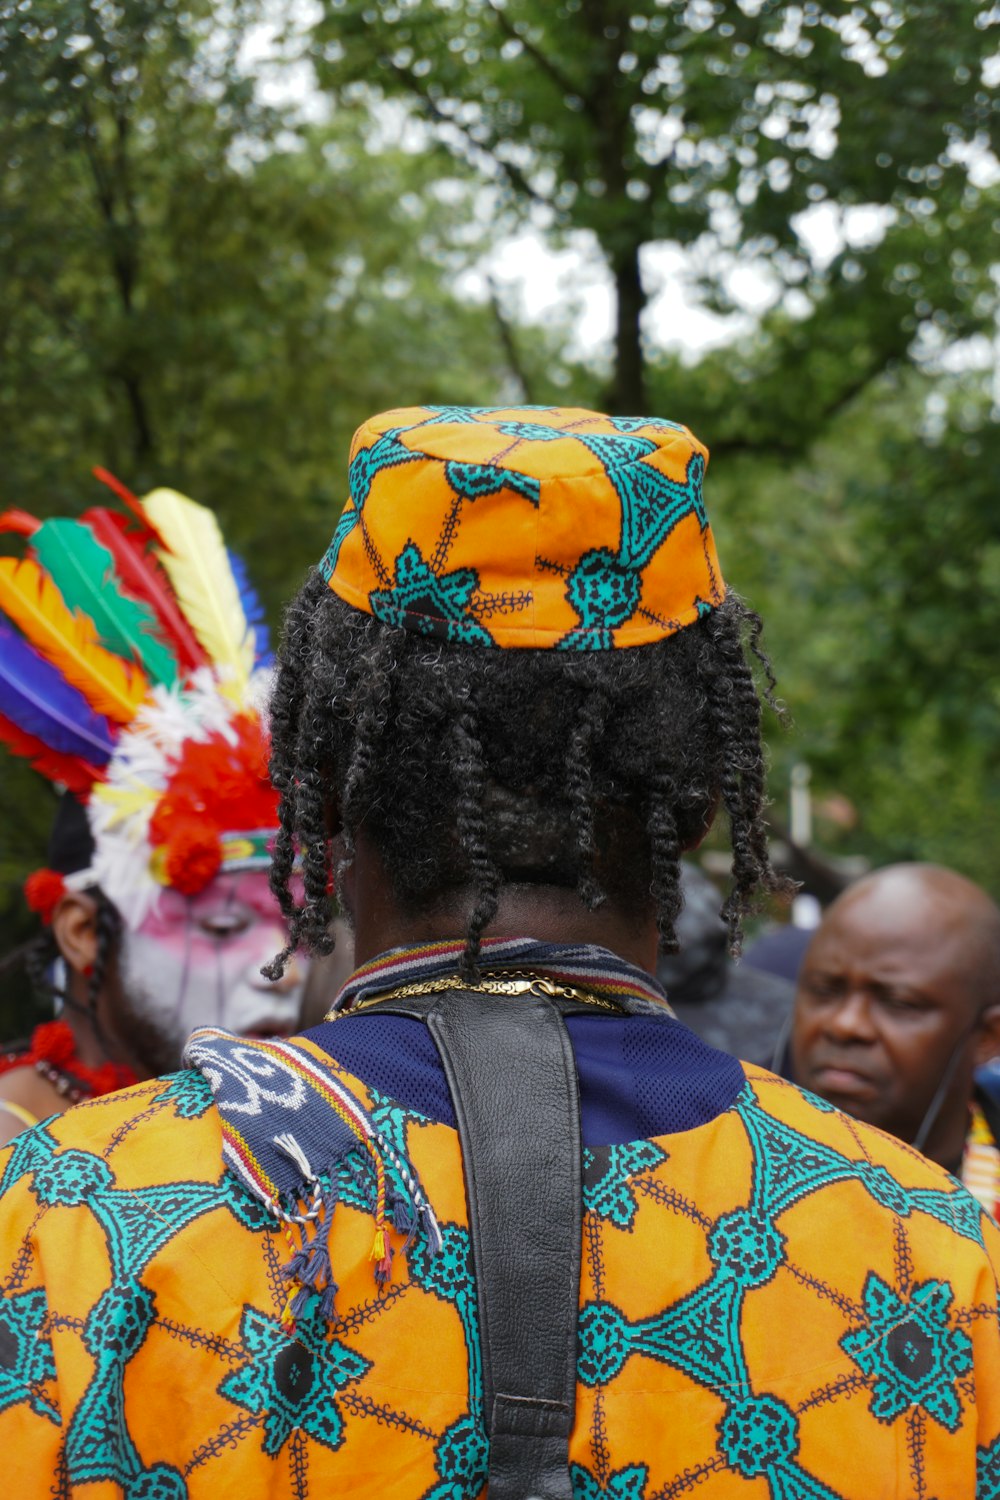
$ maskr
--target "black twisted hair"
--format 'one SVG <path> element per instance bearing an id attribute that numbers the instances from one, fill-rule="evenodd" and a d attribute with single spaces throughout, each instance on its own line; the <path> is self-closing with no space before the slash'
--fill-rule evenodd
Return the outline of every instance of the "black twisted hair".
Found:
<path id="1" fill-rule="evenodd" d="M 760 701 L 749 657 L 756 657 L 765 673 L 764 697 L 773 705 L 774 677 L 760 645 L 761 620 L 733 594 L 701 620 L 661 642 L 632 649 L 586 653 L 456 647 L 393 627 L 344 604 L 314 571 L 289 609 L 272 704 L 272 777 L 282 799 L 271 883 L 289 924 L 289 945 L 263 972 L 276 979 L 297 945 L 319 954 L 331 951 L 331 825 L 343 827 L 344 866 L 353 858 L 355 836 L 362 826 L 380 853 L 396 901 L 411 914 L 431 909 L 447 888 L 470 885 L 476 894 L 466 934 L 466 965 L 474 970 L 482 933 L 495 914 L 502 885 L 522 881 L 573 887 L 591 910 L 610 896 L 623 909 L 645 914 L 653 902 L 662 948 L 674 951 L 674 922 L 681 907 L 679 853 L 701 839 L 720 801 L 728 815 L 733 851 L 733 885 L 723 907 L 733 952 L 739 952 L 743 917 L 759 891 L 785 888 L 769 863 L 763 811 L 765 800 Z M 297 852 L 302 857 L 304 897 L 298 905 L 288 885 Z"/>
<path id="2" fill-rule="evenodd" d="M 86 1016 L 92 1025 L 99 1030 L 96 1011 L 97 1000 L 117 951 L 122 928 L 122 919 L 118 910 L 99 887 L 87 887 L 86 893 L 95 901 L 96 952 L 94 962 L 88 977 L 86 998 L 83 1005 L 65 989 L 52 984 L 51 974 L 54 965 L 61 955 L 52 929 L 47 926 L 30 945 L 25 956 L 25 968 L 39 997 L 48 1002 L 57 999 Z"/>

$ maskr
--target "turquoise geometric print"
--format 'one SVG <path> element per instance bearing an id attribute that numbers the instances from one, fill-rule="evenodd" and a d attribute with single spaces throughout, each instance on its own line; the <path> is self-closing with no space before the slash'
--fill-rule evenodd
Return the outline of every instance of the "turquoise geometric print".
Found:
<path id="1" fill-rule="evenodd" d="M 456 646 L 491 646 L 544 629 L 547 644 L 563 650 L 605 650 L 615 645 L 615 633 L 641 616 L 641 628 L 666 635 L 709 610 L 721 599 L 702 495 L 705 457 L 681 425 L 652 418 L 615 417 L 558 408 L 466 408 L 438 406 L 388 414 L 389 429 L 367 428 L 349 466 L 350 496 L 319 569 L 325 581 L 387 624 L 437 636 Z M 471 506 L 502 495 L 541 513 L 545 475 L 553 473 L 538 451 L 559 443 L 580 445 L 593 459 L 570 462 L 549 481 L 560 515 L 554 533 L 564 550 L 554 559 L 528 549 L 546 535 L 544 515 L 538 529 L 513 506 L 495 508 L 475 531 L 483 550 L 459 568 L 448 563 Z M 654 601 L 643 598 L 644 575 L 671 533 L 691 514 L 698 520 L 698 533 L 684 539 L 678 594 L 659 590 Z M 666 443 L 684 469 L 683 479 L 670 478 L 653 460 Z M 392 481 L 371 501 L 378 476 L 401 467 L 422 465 L 425 472 Z M 588 509 L 600 495 L 600 545 L 586 546 Z M 537 618 L 538 599 L 550 599 L 551 624 Z M 621 514 L 616 535 L 608 511 L 616 499 Z M 345 552 L 343 545 L 359 531 L 361 540 Z M 515 550 L 508 559 L 504 550 L 509 538 Z"/>

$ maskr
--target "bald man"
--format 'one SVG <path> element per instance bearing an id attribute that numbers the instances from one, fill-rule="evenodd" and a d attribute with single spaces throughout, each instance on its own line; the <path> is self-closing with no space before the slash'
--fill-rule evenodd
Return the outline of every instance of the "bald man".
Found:
<path id="1" fill-rule="evenodd" d="M 880 870 L 855 883 L 830 907 L 805 955 L 798 983 L 792 1034 L 791 1057 L 794 1080 L 839 1108 L 913 1145 L 963 1179 L 995 1217 L 1000 1196 L 1000 1157 L 989 1122 L 990 1104 L 975 1093 L 975 1068 L 1000 1052 L 1000 908 L 982 889 L 954 871 L 928 864 L 900 864 Z"/>

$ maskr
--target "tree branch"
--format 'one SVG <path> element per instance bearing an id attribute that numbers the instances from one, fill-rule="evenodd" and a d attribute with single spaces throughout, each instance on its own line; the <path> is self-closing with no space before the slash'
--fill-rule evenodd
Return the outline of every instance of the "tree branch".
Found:
<path id="1" fill-rule="evenodd" d="M 523 401 L 530 405 L 536 404 L 536 397 L 531 379 L 524 367 L 511 324 L 504 311 L 496 282 L 492 276 L 488 276 L 487 282 L 491 306 L 501 345 L 511 370 L 520 387 Z"/>
<path id="2" fill-rule="evenodd" d="M 885 371 L 891 361 L 903 351 L 885 348 L 880 359 L 874 361 L 854 380 L 850 382 L 826 405 L 815 412 L 814 437 L 820 427 L 833 420 L 876 379 Z M 773 432 L 765 432 L 759 440 L 749 438 L 721 439 L 713 443 L 712 450 L 716 459 L 723 454 L 728 457 L 735 455 L 765 451 L 795 457 L 801 454 L 805 445 L 794 442 L 784 442 L 775 438 Z"/>
<path id="3" fill-rule="evenodd" d="M 588 95 L 545 53 L 517 30 L 504 11 L 494 3 L 494 0 L 489 0 L 489 7 L 500 29 L 508 39 L 518 42 L 526 53 L 560 90 L 565 95 L 574 95 L 590 103 Z"/>
<path id="4" fill-rule="evenodd" d="M 128 173 L 127 147 L 128 127 L 119 108 L 114 111 L 117 147 L 116 158 L 118 189 L 116 194 L 114 178 L 105 169 L 98 148 L 97 128 L 86 98 L 82 95 L 80 104 L 85 150 L 94 180 L 98 206 L 105 223 L 110 265 L 122 310 L 127 318 L 133 314 L 133 297 L 137 270 L 133 249 L 123 237 L 118 215 L 119 197 L 124 207 L 126 237 L 137 232 L 137 226 Z M 122 362 L 110 373 L 122 386 L 132 418 L 133 430 L 133 450 L 138 461 L 148 458 L 154 447 L 153 432 L 141 376 Z"/>
<path id="5" fill-rule="evenodd" d="M 458 132 L 466 142 L 471 152 L 484 157 L 506 176 L 512 188 L 520 195 L 542 206 L 551 207 L 550 200 L 534 188 L 520 168 L 499 156 L 494 148 L 477 141 L 470 134 L 468 129 L 443 109 L 413 73 L 411 68 L 402 65 L 390 58 L 384 58 L 385 63 L 416 99 L 423 110 L 435 123 L 449 126 Z M 445 146 L 451 150 L 446 141 Z"/>

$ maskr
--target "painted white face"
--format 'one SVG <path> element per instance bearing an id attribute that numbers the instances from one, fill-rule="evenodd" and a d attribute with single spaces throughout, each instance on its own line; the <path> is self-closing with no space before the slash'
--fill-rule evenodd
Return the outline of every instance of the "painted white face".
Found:
<path id="1" fill-rule="evenodd" d="M 298 1022 L 306 965 L 298 956 L 291 958 L 282 979 L 274 984 L 260 975 L 260 968 L 284 946 L 285 930 L 277 903 L 270 891 L 266 870 L 218 875 L 199 895 L 189 898 L 167 887 L 137 931 L 123 933 L 119 963 L 124 990 L 133 1009 L 179 1052 L 192 1030 L 210 1024 L 244 1035 L 290 1034 Z"/>

